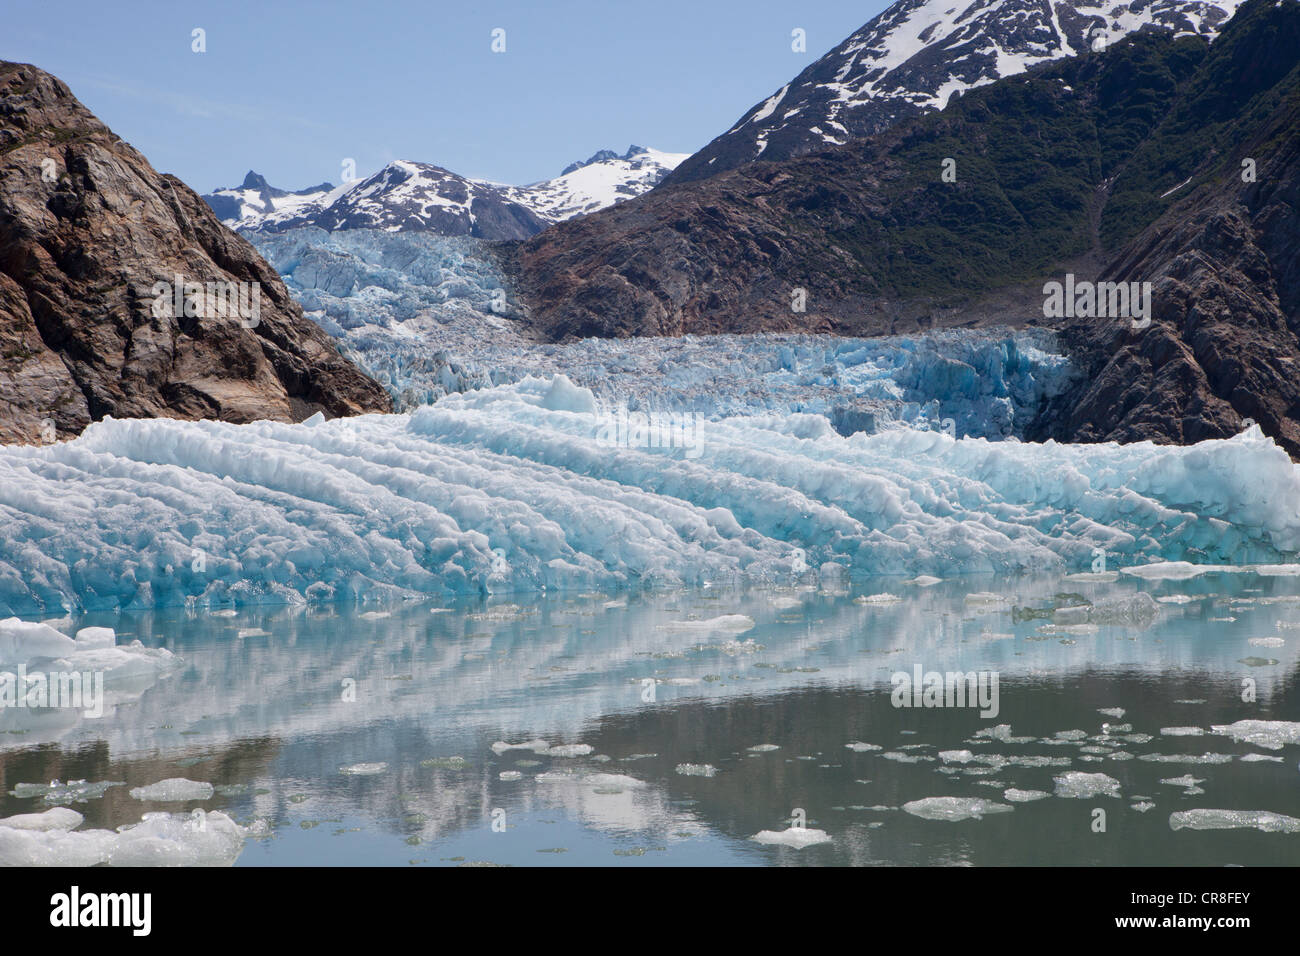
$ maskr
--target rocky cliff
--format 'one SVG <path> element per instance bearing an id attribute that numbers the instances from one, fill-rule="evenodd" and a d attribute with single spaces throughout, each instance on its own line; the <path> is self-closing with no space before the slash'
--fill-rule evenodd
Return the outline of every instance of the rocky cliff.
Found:
<path id="1" fill-rule="evenodd" d="M 342 358 L 326 333 L 303 316 L 278 276 L 246 242 L 223 226 L 205 203 L 178 179 L 155 172 L 146 159 L 95 118 L 60 80 L 32 66 L 0 61 L 0 442 L 32 441 L 73 435 L 102 417 L 153 417 L 300 420 L 318 411 L 333 417 L 389 409 L 389 399 L 377 384 Z"/>

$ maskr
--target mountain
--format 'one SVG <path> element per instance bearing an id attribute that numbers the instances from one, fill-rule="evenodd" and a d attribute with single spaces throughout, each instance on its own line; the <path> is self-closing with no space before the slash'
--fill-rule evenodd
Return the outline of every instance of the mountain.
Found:
<path id="1" fill-rule="evenodd" d="M 1212 36 L 1235 11 L 1241 0 L 1133 0 L 1127 4 L 1106 0 L 899 0 L 741 117 L 733 127 L 679 165 L 665 182 L 678 183 L 708 177 L 751 161 L 785 159 L 879 132 L 901 120 L 944 107 L 955 96 L 1003 77 L 1019 74 L 1032 66 L 1112 43 L 1142 28 L 1166 30 L 1177 36 L 1192 34 Z"/>
<path id="2" fill-rule="evenodd" d="M 30 65 L 0 62 L 0 442 L 27 441 L 78 434 L 93 419 L 139 417 L 301 420 L 319 411 L 334 416 L 389 409 L 391 403 L 381 387 L 341 357 L 327 334 L 304 317 L 280 279 L 248 243 L 225 228 L 202 200 L 175 177 L 161 174 L 87 110 L 60 80 Z M 176 313 L 175 277 L 203 286 L 184 300 Z"/>
<path id="3" fill-rule="evenodd" d="M 221 190 L 202 197 L 223 221 L 234 222 L 284 211 L 320 199 L 335 188 L 331 183 L 325 182 L 313 187 L 291 192 L 270 186 L 264 177 L 250 170 L 240 187 Z"/>
<path id="4" fill-rule="evenodd" d="M 240 188 L 218 190 L 203 197 L 222 219 L 235 228 L 276 232 L 313 225 L 327 231 L 364 228 L 408 232 L 425 231 L 444 236 L 467 236 L 490 241 L 529 238 L 550 224 L 603 208 L 651 190 L 684 156 L 631 145 L 623 156 L 603 149 L 585 162 L 570 164 L 559 177 L 527 186 L 514 186 L 469 179 L 433 165 L 404 161 L 393 162 L 372 176 L 334 187 L 327 183 L 294 193 L 269 187 L 262 177 L 251 171 Z"/>
<path id="5" fill-rule="evenodd" d="M 1101 52 L 1086 52 L 971 91 L 943 110 L 902 122 L 872 137 L 790 160 L 750 164 L 704 180 L 657 189 L 637 200 L 562 224 L 500 252 L 536 334 L 545 338 L 794 330 L 873 334 L 995 323 L 1060 325 L 1090 383 L 1061 399 L 1037 426 L 1037 433 L 1066 440 L 1151 439 L 1179 442 L 1232 434 L 1251 416 L 1294 454 L 1299 451 L 1300 259 L 1296 210 L 1300 208 L 1300 3 L 1247 0 L 1216 42 L 1159 31 L 1137 33 Z M 1045 317 L 1045 284 L 1070 274 L 1086 279 L 1151 282 L 1153 323 L 1143 331 L 1115 319 L 1072 322 Z M 1258 179 L 1245 182 L 1246 160 Z"/>

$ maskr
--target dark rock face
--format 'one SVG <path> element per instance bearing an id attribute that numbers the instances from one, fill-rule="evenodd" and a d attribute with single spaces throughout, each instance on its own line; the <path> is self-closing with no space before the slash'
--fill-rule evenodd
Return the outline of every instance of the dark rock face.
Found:
<path id="1" fill-rule="evenodd" d="M 61 81 L 29 65 L 0 62 L 0 441 L 27 441 L 70 436 L 102 416 L 208 418 L 239 422 L 261 419 L 300 420 L 318 411 L 334 416 L 389 410 L 391 403 L 381 387 L 341 357 L 325 332 L 304 317 L 276 274 L 247 242 L 225 228 L 197 195 L 173 176 L 161 175 L 84 108 Z M 183 304 L 177 319 L 173 296 L 161 294 L 158 283 L 174 284 L 177 276 L 190 283 L 222 283 L 214 289 L 244 292 L 245 312 L 216 304 L 211 288 L 189 317 Z"/>
<path id="2" fill-rule="evenodd" d="M 930 0 L 898 0 L 764 101 L 755 105 L 727 131 L 681 164 L 665 181 L 674 184 L 709 177 L 749 162 L 783 160 L 878 133 L 896 123 L 945 106 L 950 97 L 1030 66 L 1090 49 L 1094 43 L 1114 43 L 1128 31 L 1142 29 L 1210 35 L 1233 15 L 1239 0 L 1148 0 L 1120 5 L 1104 0 L 960 0 L 939 4 Z"/>
<path id="3" fill-rule="evenodd" d="M 857 143 L 781 162 L 755 163 L 703 180 L 659 187 L 646 196 L 553 228 L 501 252 L 538 334 L 546 338 L 790 330 L 875 334 L 990 323 L 1054 325 L 1087 375 L 1045 410 L 1028 437 L 1082 440 L 1189 442 L 1235 434 L 1250 417 L 1294 455 L 1300 450 L 1300 4 L 1249 0 L 1214 43 L 1158 32 L 1135 35 L 1099 54 L 1084 54 L 972 91 L 942 112 L 916 118 Z M 1067 272 L 1086 280 L 1152 283 L 1152 323 L 1135 329 L 1129 319 L 1049 319 L 1044 316 L 1044 285 Z M 943 181 L 940 169 L 945 159 L 955 159 L 956 181 Z M 804 312 L 791 307 L 799 289 L 807 293 Z M 1255 179 L 1242 176 L 1248 159 Z"/>

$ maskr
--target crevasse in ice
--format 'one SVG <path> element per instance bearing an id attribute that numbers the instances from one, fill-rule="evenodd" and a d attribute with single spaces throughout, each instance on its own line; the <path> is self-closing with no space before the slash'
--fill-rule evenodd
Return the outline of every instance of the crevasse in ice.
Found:
<path id="1" fill-rule="evenodd" d="M 1113 567 L 1164 560 L 1228 564 L 1287 561 L 1300 547 L 1300 475 L 1285 453 L 1257 430 L 1188 447 L 994 442 L 908 428 L 841 437 L 824 415 L 798 414 L 735 416 L 658 434 L 615 427 L 594 395 L 564 379 L 533 379 L 451 396 L 411 413 L 299 424 L 105 420 L 72 441 L 45 447 L 0 447 L 0 614 L 27 616 L 79 609 L 136 608 L 194 602 L 211 605 L 451 596 L 496 591 L 768 581 L 836 572 L 948 576 L 965 572 L 1087 571 L 1101 552 Z"/>

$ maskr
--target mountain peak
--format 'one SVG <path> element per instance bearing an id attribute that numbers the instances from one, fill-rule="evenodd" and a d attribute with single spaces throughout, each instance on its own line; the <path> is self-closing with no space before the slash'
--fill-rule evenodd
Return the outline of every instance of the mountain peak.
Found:
<path id="1" fill-rule="evenodd" d="M 1162 30 L 1175 34 L 1214 37 L 1243 0 L 1152 0 L 1122 5 L 1106 0 L 898 0 L 763 101 L 756 104 L 728 130 L 685 161 L 665 181 L 675 183 L 708 177 L 751 161 L 787 159 L 875 134 L 905 119 L 947 106 L 953 96 L 1049 61 L 1105 49 L 1133 31 Z"/>
<path id="2" fill-rule="evenodd" d="M 245 189 L 249 189 L 261 191 L 270 189 L 269 184 L 263 176 L 250 169 L 244 179 L 240 188 Z"/>

